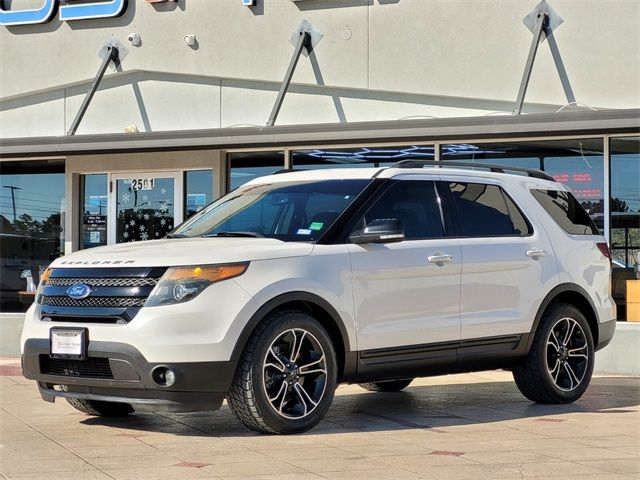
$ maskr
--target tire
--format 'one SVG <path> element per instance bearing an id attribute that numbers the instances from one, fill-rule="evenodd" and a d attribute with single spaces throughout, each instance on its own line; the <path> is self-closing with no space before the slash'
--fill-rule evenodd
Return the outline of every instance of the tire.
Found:
<path id="1" fill-rule="evenodd" d="M 76 398 L 66 398 L 67 402 L 78 411 L 89 415 L 111 417 L 122 417 L 126 416 L 134 411 L 131 405 L 124 403 L 109 402 L 92 400 L 88 400 Z"/>
<path id="2" fill-rule="evenodd" d="M 281 434 L 301 433 L 314 427 L 325 415 L 332 403 L 337 381 L 337 362 L 333 345 L 327 333 L 317 320 L 304 312 L 290 310 L 271 313 L 260 323 L 248 341 L 237 368 L 227 399 L 232 411 L 245 426 L 252 430 L 264 433 Z M 298 347 L 298 353 L 291 354 L 295 349 L 294 345 Z"/>
<path id="3" fill-rule="evenodd" d="M 567 304 L 557 304 L 552 306 L 543 314 L 530 351 L 525 361 L 512 371 L 516 384 L 523 395 L 534 402 L 549 404 L 560 404 L 574 402 L 582 396 L 588 387 L 592 375 L 594 363 L 594 342 L 592 332 L 584 315 L 574 306 Z"/>
<path id="4" fill-rule="evenodd" d="M 387 381 L 378 382 L 364 383 L 359 384 L 362 388 L 369 391 L 382 392 L 395 392 L 400 391 L 407 387 L 411 384 L 414 379 L 410 378 L 411 379 L 403 379 Z"/>

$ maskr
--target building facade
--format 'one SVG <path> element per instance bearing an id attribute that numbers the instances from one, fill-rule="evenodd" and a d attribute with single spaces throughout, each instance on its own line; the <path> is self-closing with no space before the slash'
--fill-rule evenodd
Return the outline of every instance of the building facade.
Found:
<path id="1" fill-rule="evenodd" d="M 609 241 L 615 260 L 613 287 L 621 320 L 626 319 L 626 280 L 632 278 L 640 249 L 640 6 L 636 0 L 552 0 L 548 3 L 516 0 L 257 0 L 99 1 L 15 0 L 0 3 L 0 228 L 2 259 L 0 314 L 24 311 L 34 298 L 28 287 L 52 259 L 79 249 L 117 243 L 160 238 L 198 209 L 252 178 L 286 168 L 330 168 L 387 165 L 403 159 L 460 160 L 540 168 L 570 186 Z M 306 30 L 313 48 L 303 48 L 274 125 L 267 125 L 300 36 Z M 550 13 L 537 50 L 532 49 L 538 12 Z M 527 65 L 532 66 L 520 115 L 516 114 Z M 118 61 L 103 61 L 116 47 Z M 88 103 L 87 96 L 95 80 L 98 89 Z M 106 66 L 105 76 L 95 77 L 101 66 Z"/>

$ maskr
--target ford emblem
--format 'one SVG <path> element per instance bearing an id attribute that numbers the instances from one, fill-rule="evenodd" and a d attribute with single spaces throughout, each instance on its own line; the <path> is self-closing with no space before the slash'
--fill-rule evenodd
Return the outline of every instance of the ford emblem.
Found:
<path id="1" fill-rule="evenodd" d="M 90 295 L 92 291 L 91 287 L 85 284 L 75 284 L 66 289 L 66 294 L 71 298 L 77 300 L 85 299 Z"/>

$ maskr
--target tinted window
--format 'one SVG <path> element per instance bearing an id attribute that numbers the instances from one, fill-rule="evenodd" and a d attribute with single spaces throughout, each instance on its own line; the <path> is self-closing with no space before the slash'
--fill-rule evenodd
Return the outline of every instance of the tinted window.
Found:
<path id="1" fill-rule="evenodd" d="M 357 228 L 360 228 L 373 220 L 395 218 L 400 220 L 405 231 L 405 238 L 409 240 L 414 239 L 438 238 L 444 235 L 438 196 L 436 194 L 434 183 L 429 181 L 400 181 L 390 186 L 367 212 Z"/>
<path id="2" fill-rule="evenodd" d="M 599 233 L 597 228 L 589 216 L 570 192 L 549 190 L 531 190 L 534 197 L 564 230 L 571 234 L 581 235 L 596 235 Z"/>
<path id="3" fill-rule="evenodd" d="M 499 186 L 476 183 L 462 183 L 452 182 L 447 184 L 452 194 L 459 218 L 462 236 L 473 237 L 502 236 L 523 236 L 531 234 L 531 230 L 527 221 L 513 202 Z"/>

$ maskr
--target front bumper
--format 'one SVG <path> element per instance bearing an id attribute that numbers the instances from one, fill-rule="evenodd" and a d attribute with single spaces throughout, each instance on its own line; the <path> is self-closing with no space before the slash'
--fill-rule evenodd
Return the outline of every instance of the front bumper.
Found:
<path id="1" fill-rule="evenodd" d="M 111 342 L 89 341 L 86 361 L 66 361 L 54 363 L 49 359 L 49 339 L 27 339 L 24 344 L 22 364 L 24 377 L 37 381 L 43 400 L 53 402 L 57 396 L 128 403 L 137 411 L 156 411 L 183 412 L 205 410 L 215 410 L 220 407 L 231 384 L 236 367 L 236 361 L 164 363 L 149 363 L 137 349 L 127 344 Z M 160 386 L 153 381 L 152 370 L 160 365 L 175 371 L 176 382 L 170 387 Z"/>

